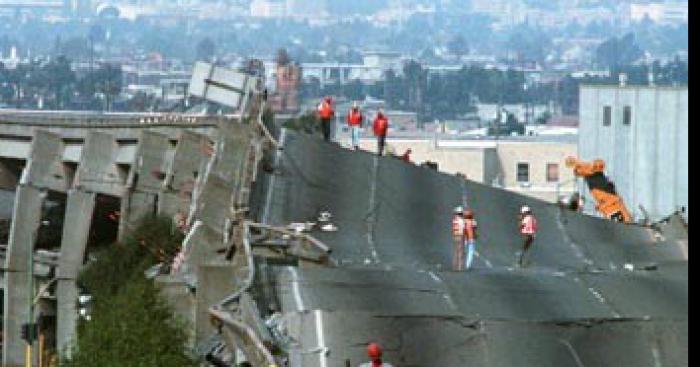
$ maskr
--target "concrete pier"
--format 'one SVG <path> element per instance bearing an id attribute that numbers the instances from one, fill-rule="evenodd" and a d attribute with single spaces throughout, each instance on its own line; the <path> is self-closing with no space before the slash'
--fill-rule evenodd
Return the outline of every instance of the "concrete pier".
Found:
<path id="1" fill-rule="evenodd" d="M 96 194 L 77 190 L 71 190 L 68 195 L 67 205 L 61 245 L 61 253 L 57 275 L 58 283 L 56 294 L 57 302 L 57 346 L 60 353 L 65 352 L 69 353 L 77 325 L 78 314 L 76 309 L 78 294 L 76 280 L 82 267 L 89 236 L 91 223 L 95 205 Z"/>
<path id="2" fill-rule="evenodd" d="M 15 204 L 7 254 L 5 265 L 6 271 L 3 284 L 5 292 L 4 301 L 3 328 L 3 366 L 10 367 L 23 366 L 25 361 L 24 351 L 25 343 L 21 338 L 21 324 L 28 322 L 31 301 L 34 297 L 34 290 L 28 288 L 29 280 L 29 261 L 34 248 L 41 219 L 42 206 L 45 198 L 45 192 L 35 187 L 27 185 L 22 185 L 17 188 Z"/>

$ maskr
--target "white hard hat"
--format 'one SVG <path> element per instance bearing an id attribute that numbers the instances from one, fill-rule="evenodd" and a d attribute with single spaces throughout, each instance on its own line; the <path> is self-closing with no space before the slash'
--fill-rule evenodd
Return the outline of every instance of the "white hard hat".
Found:
<path id="1" fill-rule="evenodd" d="M 463 213 L 464 210 L 463 209 L 460 205 L 458 208 L 457 206 L 454 210 L 454 213 L 458 213 L 459 214 Z"/>
<path id="2" fill-rule="evenodd" d="M 522 206 L 521 211 L 522 214 L 530 213 L 531 212 L 531 208 L 530 207 L 525 205 L 526 206 Z"/>
<path id="3" fill-rule="evenodd" d="M 352 105 L 353 108 L 359 108 L 359 103 L 356 101 L 354 101 Z"/>

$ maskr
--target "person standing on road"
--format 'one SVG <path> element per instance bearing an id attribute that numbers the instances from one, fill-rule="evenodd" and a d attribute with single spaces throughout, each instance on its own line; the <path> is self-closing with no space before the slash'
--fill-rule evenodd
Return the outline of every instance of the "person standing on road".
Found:
<path id="1" fill-rule="evenodd" d="M 390 364 L 386 363 L 382 360 L 383 351 L 382 347 L 375 343 L 370 343 L 367 348 L 367 352 L 369 359 L 370 357 L 371 362 L 365 363 L 358 367 L 394 367 Z"/>
<path id="2" fill-rule="evenodd" d="M 454 209 L 454 213 L 452 221 L 453 249 L 453 271 L 462 271 L 465 263 L 464 258 L 465 241 L 464 239 L 465 227 L 464 225 L 465 221 L 462 207 L 458 207 Z"/>
<path id="3" fill-rule="evenodd" d="M 378 156 L 382 156 L 383 154 L 386 142 L 386 137 L 389 125 L 389 121 L 387 117 L 382 109 L 380 109 L 377 114 L 374 120 L 373 127 L 374 134 L 377 138 L 378 146 Z"/>
<path id="4" fill-rule="evenodd" d="M 467 251 L 466 268 L 468 270 L 472 269 L 471 268 L 475 253 L 476 242 L 477 234 L 477 222 L 474 217 L 474 214 L 472 210 L 466 210 L 464 213 L 464 219 L 463 223 L 464 231 L 464 245 Z"/>
<path id="5" fill-rule="evenodd" d="M 359 150 L 360 136 L 363 120 L 363 116 L 361 111 L 357 102 L 355 102 L 349 112 L 347 116 L 347 122 L 351 130 L 351 145 L 354 150 Z"/>
<path id="6" fill-rule="evenodd" d="M 531 208 L 527 206 L 523 206 L 521 209 L 520 222 L 520 232 L 522 236 L 523 240 L 523 249 L 520 256 L 519 262 L 519 266 L 523 268 L 524 262 L 524 258 L 526 253 L 529 249 L 533 243 L 537 232 L 537 220 L 533 214 Z"/>
<path id="7" fill-rule="evenodd" d="M 331 97 L 327 95 L 319 105 L 317 113 L 319 118 L 321 122 L 321 126 L 323 135 L 325 141 L 330 141 L 331 129 L 331 124 L 332 120 L 335 116 L 335 112 L 333 106 L 333 102 Z"/>

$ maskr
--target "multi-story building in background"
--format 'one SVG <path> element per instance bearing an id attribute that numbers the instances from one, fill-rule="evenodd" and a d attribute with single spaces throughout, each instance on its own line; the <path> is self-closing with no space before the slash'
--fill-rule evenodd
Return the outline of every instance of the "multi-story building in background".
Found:
<path id="1" fill-rule="evenodd" d="M 294 113 L 300 110 L 299 92 L 302 78 L 302 69 L 298 64 L 292 63 L 276 65 L 275 80 L 275 90 L 271 99 L 272 109 L 278 113 Z"/>
<path id="2" fill-rule="evenodd" d="M 590 160 L 599 158 L 606 161 L 606 171 L 630 210 L 638 220 L 642 218 L 646 210 L 653 220 L 667 216 L 680 209 L 688 206 L 688 87 L 618 86 L 582 86 L 580 93 L 580 122 L 579 151 L 581 159 Z"/>
<path id="3" fill-rule="evenodd" d="M 576 190 L 576 181 L 571 170 L 565 168 L 564 161 L 567 156 L 577 155 L 576 135 L 524 137 L 509 137 L 496 140 L 492 138 L 484 139 L 463 138 L 459 139 L 449 138 L 437 138 L 422 136 L 403 136 L 393 137 L 390 132 L 387 148 L 391 154 L 401 155 L 411 148 L 411 162 L 420 165 L 429 162 L 437 163 L 439 171 L 448 173 L 465 175 L 468 179 L 489 185 L 502 187 L 508 190 L 551 202 L 556 202 L 570 197 Z M 376 140 L 371 138 L 361 139 L 361 148 L 372 152 L 376 147 Z M 342 144 L 346 138 L 344 134 L 339 140 Z"/>

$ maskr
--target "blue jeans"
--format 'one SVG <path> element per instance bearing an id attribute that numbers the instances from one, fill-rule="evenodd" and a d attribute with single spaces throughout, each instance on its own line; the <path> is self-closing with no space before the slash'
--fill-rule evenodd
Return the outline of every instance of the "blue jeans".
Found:
<path id="1" fill-rule="evenodd" d="M 361 127 L 359 126 L 351 126 L 351 146 L 354 148 L 359 148 L 360 141 Z"/>
<path id="2" fill-rule="evenodd" d="M 466 269 L 470 269 L 473 262 L 474 257 L 475 253 L 475 249 L 476 245 L 475 241 L 465 240 L 465 246 L 467 250 Z"/>

